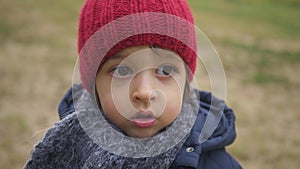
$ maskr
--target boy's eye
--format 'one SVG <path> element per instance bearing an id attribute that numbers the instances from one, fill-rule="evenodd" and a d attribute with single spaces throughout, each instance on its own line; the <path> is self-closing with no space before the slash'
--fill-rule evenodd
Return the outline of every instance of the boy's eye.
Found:
<path id="1" fill-rule="evenodd" d="M 127 77 L 133 74 L 133 72 L 131 68 L 127 66 L 121 65 L 119 65 L 115 67 L 111 70 L 111 74 L 115 77 Z"/>
<path id="2" fill-rule="evenodd" d="M 156 74 L 160 75 L 158 76 L 163 76 L 167 77 L 169 76 L 173 76 L 176 70 L 175 66 L 168 64 L 160 66 L 157 70 L 156 68 Z"/>

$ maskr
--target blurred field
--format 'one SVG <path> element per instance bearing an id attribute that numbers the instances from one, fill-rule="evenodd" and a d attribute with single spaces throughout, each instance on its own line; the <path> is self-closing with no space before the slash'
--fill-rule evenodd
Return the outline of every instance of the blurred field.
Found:
<path id="1" fill-rule="evenodd" d="M 245 168 L 266 169 L 279 169 L 283 168 L 296 169 L 300 167 L 300 137 L 299 133 L 300 125 L 300 89 L 300 30 L 300 2 L 295 0 L 284 1 L 258 0 L 212 0 L 208 1 L 200 0 L 189 0 L 197 25 L 211 40 L 220 55 L 224 65 L 227 78 L 227 100 L 229 104 L 236 111 L 238 136 L 236 141 L 228 150 L 235 156 Z M 57 104 L 64 93 L 72 83 L 72 73 L 77 55 L 77 22 L 80 8 L 83 1 L 66 0 L 62 1 L 14 0 L 8 1 L 0 0 L 0 76 L 1 80 L 0 87 L 0 169 L 7 169 L 22 168 L 29 156 L 31 149 L 43 134 L 45 130 L 58 120 L 57 111 Z M 208 80 L 203 76 L 203 81 Z"/>

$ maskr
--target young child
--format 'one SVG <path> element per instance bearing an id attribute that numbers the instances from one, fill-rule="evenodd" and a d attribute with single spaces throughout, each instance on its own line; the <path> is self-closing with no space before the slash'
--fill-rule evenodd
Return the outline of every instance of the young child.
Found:
<path id="1" fill-rule="evenodd" d="M 231 169 L 237 169 L 242 167 L 226 152 L 225 147 L 231 144 L 236 136 L 234 125 L 235 118 L 231 109 L 224 105 L 222 100 L 217 99 L 209 93 L 194 89 L 191 85 L 196 67 L 197 47 L 193 18 L 186 0 L 86 0 L 80 15 L 78 44 L 80 77 L 82 84 L 75 85 L 67 92 L 59 106 L 59 113 L 61 121 L 55 124 L 35 147 L 25 168 L 108 168 L 150 168 L 154 169 L 163 168 Z M 212 134 L 203 130 L 209 113 L 221 112 L 220 120 L 217 120 L 216 128 Z"/>

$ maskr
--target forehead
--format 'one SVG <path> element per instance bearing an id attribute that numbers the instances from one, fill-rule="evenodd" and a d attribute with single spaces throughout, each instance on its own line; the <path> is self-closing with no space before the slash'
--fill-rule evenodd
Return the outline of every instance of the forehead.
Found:
<path id="1" fill-rule="evenodd" d="M 135 61 L 136 61 L 140 60 L 144 62 L 147 61 L 147 60 L 149 56 L 153 56 L 156 57 L 155 61 L 158 62 L 164 61 L 167 62 L 174 62 L 183 63 L 183 61 L 179 55 L 175 52 L 169 49 L 162 48 L 158 47 L 142 46 L 133 46 L 124 49 L 115 54 L 111 56 L 108 60 L 117 60 L 121 61 L 125 59 L 125 60 L 130 59 L 128 60 L 136 59 Z"/>

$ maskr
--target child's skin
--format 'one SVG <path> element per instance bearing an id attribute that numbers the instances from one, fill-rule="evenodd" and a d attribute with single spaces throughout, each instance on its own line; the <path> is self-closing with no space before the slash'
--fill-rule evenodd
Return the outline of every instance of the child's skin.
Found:
<path id="1" fill-rule="evenodd" d="M 104 115 L 115 125 L 129 136 L 139 138 L 146 138 L 154 135 L 164 128 L 171 124 L 176 118 L 180 112 L 183 100 L 183 93 L 186 81 L 187 75 L 184 63 L 180 57 L 173 51 L 157 48 L 153 49 L 148 46 L 134 46 L 122 50 L 104 62 L 99 69 L 96 78 L 96 87 L 97 93 Z"/>

